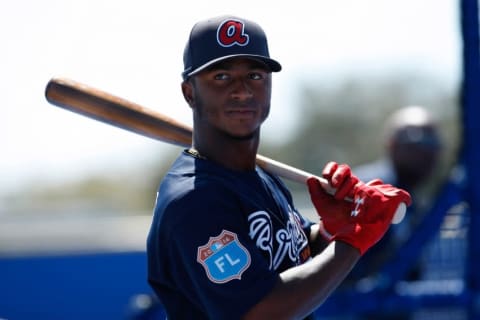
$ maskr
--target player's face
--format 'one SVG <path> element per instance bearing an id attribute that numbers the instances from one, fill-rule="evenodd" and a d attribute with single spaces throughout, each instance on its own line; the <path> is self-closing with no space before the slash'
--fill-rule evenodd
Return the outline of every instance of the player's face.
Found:
<path id="1" fill-rule="evenodd" d="M 248 139 L 258 135 L 261 125 L 268 115 L 270 107 L 271 89 L 271 72 L 263 63 L 251 59 L 241 58 L 233 58 L 218 63 L 196 75 L 191 83 L 192 88 L 192 100 L 190 104 L 194 112 L 195 126 L 218 132 L 237 139 Z"/>

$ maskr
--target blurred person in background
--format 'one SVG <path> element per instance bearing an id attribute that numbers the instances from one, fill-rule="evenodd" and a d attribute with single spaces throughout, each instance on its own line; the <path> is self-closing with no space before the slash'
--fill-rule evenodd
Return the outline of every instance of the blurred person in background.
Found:
<path id="1" fill-rule="evenodd" d="M 429 200 L 422 196 L 420 190 L 429 183 L 439 163 L 443 149 L 438 124 L 431 113 L 425 108 L 421 106 L 406 106 L 395 111 L 387 120 L 385 124 L 385 155 L 379 159 L 353 168 L 353 172 L 363 181 L 369 181 L 376 178 L 380 179 L 385 183 L 391 184 L 407 190 L 412 196 L 412 204 L 407 210 L 404 220 L 400 223 L 392 226 L 379 244 L 367 253 L 365 259 L 355 266 L 344 284 L 350 285 L 362 278 L 370 276 L 376 272 L 382 265 L 407 239 L 428 208 Z M 414 268 L 408 277 L 412 280 L 416 278 L 416 268 Z"/>

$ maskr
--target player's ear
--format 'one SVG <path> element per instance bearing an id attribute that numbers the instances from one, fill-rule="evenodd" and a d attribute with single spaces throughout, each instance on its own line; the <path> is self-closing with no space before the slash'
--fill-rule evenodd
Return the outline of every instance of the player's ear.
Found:
<path id="1" fill-rule="evenodd" d="M 192 109 L 194 105 L 193 103 L 194 99 L 193 85 L 191 80 L 186 80 L 182 82 L 181 86 L 183 95 L 185 100 L 189 105 Z"/>

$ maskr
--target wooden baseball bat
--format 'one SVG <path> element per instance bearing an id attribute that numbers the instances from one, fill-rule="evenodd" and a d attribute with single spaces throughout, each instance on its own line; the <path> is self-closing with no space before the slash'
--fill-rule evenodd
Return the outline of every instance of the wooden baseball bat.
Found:
<path id="1" fill-rule="evenodd" d="M 64 78 L 52 78 L 47 84 L 45 92 L 46 99 L 52 104 L 108 124 L 125 129 L 150 138 L 184 147 L 191 147 L 192 137 L 192 129 L 188 126 L 163 114 L 127 100 L 73 80 Z M 315 175 L 258 154 L 255 162 L 263 169 L 274 174 L 292 181 L 305 184 L 308 178 Z M 399 223 L 405 214 L 406 205 L 400 205 L 396 213 L 392 223 Z M 325 190 L 331 194 L 335 192 L 326 179 L 317 176 Z"/>

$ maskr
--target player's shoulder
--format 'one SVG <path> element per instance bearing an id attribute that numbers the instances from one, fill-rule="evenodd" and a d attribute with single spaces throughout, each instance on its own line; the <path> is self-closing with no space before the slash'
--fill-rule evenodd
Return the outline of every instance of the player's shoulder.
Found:
<path id="1" fill-rule="evenodd" d="M 215 208 L 220 206 L 225 207 L 232 203 L 236 202 L 236 193 L 232 183 L 229 179 L 220 175 L 208 174 L 205 172 L 169 172 L 160 185 L 157 198 L 156 211 L 162 211 L 164 216 L 171 214 L 179 218 L 183 215 L 189 216 L 192 211 L 212 212 Z"/>

